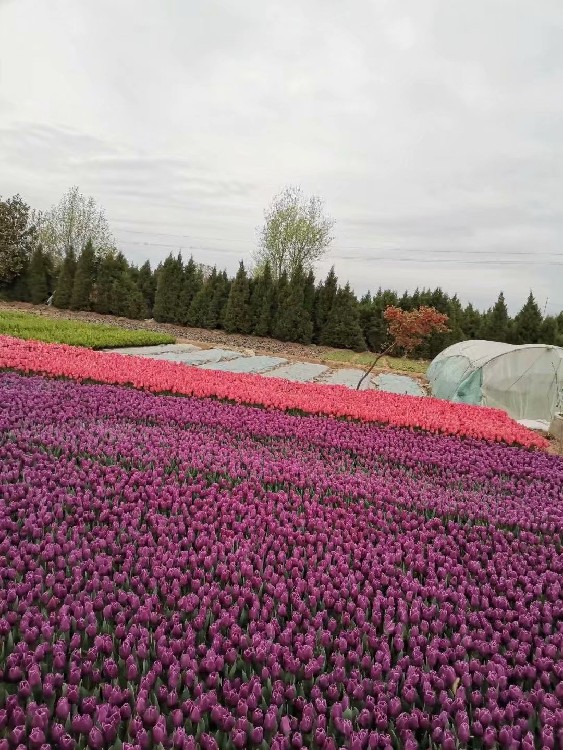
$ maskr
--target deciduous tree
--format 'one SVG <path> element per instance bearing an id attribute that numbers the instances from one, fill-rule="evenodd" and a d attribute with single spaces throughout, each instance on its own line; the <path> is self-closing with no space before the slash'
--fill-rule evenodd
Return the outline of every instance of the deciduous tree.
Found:
<path id="1" fill-rule="evenodd" d="M 38 226 L 39 238 L 43 245 L 45 252 L 50 253 L 57 259 L 61 259 L 70 248 L 78 249 L 84 247 L 90 239 L 99 254 L 103 255 L 114 247 L 115 243 L 103 210 L 98 205 L 92 196 L 87 197 L 82 194 L 76 185 L 67 190 L 57 205 L 53 206 L 49 211 L 36 214 Z"/>
<path id="2" fill-rule="evenodd" d="M 424 340 L 434 333 L 447 333 L 449 330 L 447 326 L 448 316 L 444 313 L 438 312 L 434 307 L 422 306 L 413 310 L 403 310 L 393 305 L 387 307 L 384 313 L 384 318 L 387 323 L 389 342 L 387 346 L 376 358 L 368 370 L 360 380 L 357 387 L 359 389 L 363 381 L 373 369 L 380 358 L 394 350 L 400 349 L 407 355 L 420 346 Z"/>
<path id="3" fill-rule="evenodd" d="M 29 207 L 18 194 L 5 200 L 0 199 L 0 287 L 8 284 L 25 270 L 30 260 L 36 241 L 36 228 L 31 219 Z"/>
<path id="4" fill-rule="evenodd" d="M 332 240 L 333 220 L 326 216 L 322 199 L 318 196 L 306 197 L 299 187 L 288 187 L 275 197 L 270 206 L 265 212 L 265 222 L 259 234 L 259 245 L 254 254 L 254 261 L 258 267 L 262 267 L 267 260 L 270 264 L 273 277 L 277 281 L 285 269 L 289 278 L 299 264 L 307 272 L 319 260 L 324 256 Z"/>

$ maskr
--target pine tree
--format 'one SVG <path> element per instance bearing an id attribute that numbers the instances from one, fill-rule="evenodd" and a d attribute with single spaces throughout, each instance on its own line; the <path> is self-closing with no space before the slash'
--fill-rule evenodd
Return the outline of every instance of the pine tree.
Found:
<path id="1" fill-rule="evenodd" d="M 314 341 L 319 343 L 322 331 L 325 327 L 330 312 L 335 302 L 338 289 L 338 282 L 333 266 L 330 270 L 324 282 L 319 285 L 315 297 L 313 320 L 314 330 Z"/>
<path id="2" fill-rule="evenodd" d="M 372 311 L 373 303 L 371 293 L 369 290 L 360 300 L 358 306 L 359 319 L 361 328 L 365 339 L 367 340 L 367 330 Z"/>
<path id="3" fill-rule="evenodd" d="M 30 299 L 33 304 L 44 304 L 47 300 L 49 296 L 48 275 L 48 268 L 42 246 L 39 244 L 34 250 L 32 254 L 27 275 L 28 279 L 27 283 Z"/>
<path id="4" fill-rule="evenodd" d="M 547 316 L 542 323 L 539 338 L 539 343 L 551 345 L 557 345 L 559 338 L 559 332 L 556 318 L 552 316 Z"/>
<path id="5" fill-rule="evenodd" d="M 531 291 L 525 304 L 516 316 L 511 327 L 510 335 L 512 343 L 519 344 L 533 344 L 538 343 L 542 326 L 542 315 L 540 309 L 535 300 Z"/>
<path id="6" fill-rule="evenodd" d="M 63 309 L 68 309 L 72 298 L 76 268 L 76 258 L 74 250 L 71 246 L 67 251 L 63 260 L 60 273 L 57 282 L 53 300 L 53 305 L 58 308 Z"/>
<path id="7" fill-rule="evenodd" d="M 217 267 L 213 267 L 209 275 L 205 280 L 193 300 L 189 312 L 189 320 L 188 325 L 195 327 L 208 328 L 209 326 L 210 312 L 213 299 L 217 286 L 220 282 L 220 278 L 216 268 Z"/>
<path id="8" fill-rule="evenodd" d="M 387 324 L 384 318 L 385 309 L 389 306 L 397 306 L 399 302 L 397 294 L 388 290 L 383 291 L 380 287 L 372 302 L 371 311 L 365 324 L 362 328 L 368 346 L 371 351 L 380 352 L 388 345 Z"/>
<path id="9" fill-rule="evenodd" d="M 320 343 L 327 346 L 351 349 L 355 351 L 366 351 L 366 346 L 359 320 L 358 301 L 347 283 L 344 288 L 338 290 L 335 301 L 331 309 L 320 337 Z"/>
<path id="10" fill-rule="evenodd" d="M 270 330 L 272 332 L 275 322 L 281 313 L 287 297 L 289 282 L 288 276 L 286 271 L 282 271 L 282 273 L 278 279 L 274 282 L 274 286 L 271 321 Z"/>
<path id="11" fill-rule="evenodd" d="M 145 301 L 134 274 L 129 267 L 125 258 L 122 254 L 118 254 L 115 265 L 115 269 L 116 273 L 112 282 L 111 299 L 112 314 L 133 319 L 143 319 L 146 315 L 146 306 Z"/>
<path id="12" fill-rule="evenodd" d="M 139 270 L 137 282 L 143 297 L 148 316 L 152 318 L 152 312 L 154 304 L 156 285 L 156 278 L 151 269 L 150 262 L 147 260 L 141 267 Z"/>
<path id="13" fill-rule="evenodd" d="M 195 263 L 192 256 L 189 260 L 184 269 L 181 291 L 178 300 L 178 304 L 176 316 L 179 322 L 189 325 L 189 313 L 190 307 L 196 295 L 202 286 L 203 282 L 202 274 L 200 269 Z"/>
<path id="14" fill-rule="evenodd" d="M 479 339 L 481 335 L 482 325 L 482 317 L 480 312 L 470 303 L 463 309 L 463 318 L 462 327 L 465 339 L 473 339 L 471 340 Z"/>
<path id="15" fill-rule="evenodd" d="M 508 312 L 503 292 L 501 291 L 495 305 L 486 313 L 483 325 L 483 334 L 486 340 L 505 342 L 508 340 L 509 326 L 509 319 Z"/>
<path id="16" fill-rule="evenodd" d="M 306 276 L 304 290 L 304 307 L 309 316 L 314 330 L 315 299 L 316 295 L 316 285 L 314 273 L 312 269 L 310 269 Z"/>
<path id="17" fill-rule="evenodd" d="M 270 264 L 266 262 L 260 274 L 255 280 L 251 296 L 251 300 L 253 327 L 253 334 L 264 337 L 270 335 L 272 322 L 272 313 L 274 301 L 274 285 L 271 272 Z"/>
<path id="18" fill-rule="evenodd" d="M 161 322 L 174 323 L 179 322 L 178 316 L 179 302 L 183 284 L 183 267 L 180 254 L 176 259 L 171 253 L 166 259 L 158 272 L 157 283 L 153 311 L 153 316 L 156 321 Z"/>
<path id="19" fill-rule="evenodd" d="M 232 284 L 224 315 L 224 324 L 225 330 L 229 333 L 241 333 L 245 334 L 250 333 L 252 323 L 250 301 L 250 287 L 248 277 L 242 261 L 241 260 L 236 277 Z"/>
<path id="20" fill-rule="evenodd" d="M 290 280 L 286 299 L 284 304 L 280 306 L 273 328 L 273 335 L 283 341 L 291 341 L 308 344 L 312 339 L 313 325 L 309 311 L 305 307 L 305 288 L 307 280 L 302 267 L 299 263 L 295 268 Z"/>
<path id="21" fill-rule="evenodd" d="M 23 258 L 21 262 L 21 267 L 19 272 L 11 281 L 7 287 L 6 291 L 6 295 L 8 299 L 16 301 L 28 302 L 31 301 L 29 286 L 29 266 L 30 262 L 27 258 Z"/>
<path id="22" fill-rule="evenodd" d="M 214 329 L 223 326 L 224 313 L 227 303 L 230 291 L 230 282 L 225 271 L 221 271 L 218 275 L 205 320 L 204 327 Z"/>
<path id="23" fill-rule="evenodd" d="M 112 301 L 113 285 L 117 272 L 115 253 L 110 252 L 104 255 L 100 260 L 93 292 L 92 309 L 99 314 L 111 314 L 112 310 Z"/>
<path id="24" fill-rule="evenodd" d="M 70 302 L 70 309 L 77 310 L 87 310 L 91 309 L 91 296 L 95 278 L 96 264 L 95 252 L 92 242 L 89 240 L 84 247 L 77 261 L 73 289 Z"/>

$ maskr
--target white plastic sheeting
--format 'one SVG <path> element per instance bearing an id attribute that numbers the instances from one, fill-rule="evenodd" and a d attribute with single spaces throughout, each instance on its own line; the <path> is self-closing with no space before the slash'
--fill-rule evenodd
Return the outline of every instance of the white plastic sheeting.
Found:
<path id="1" fill-rule="evenodd" d="M 434 359 L 427 372 L 432 395 L 454 401 L 478 404 L 502 409 L 515 419 L 544 420 L 549 422 L 555 413 L 563 408 L 563 348 L 539 344 L 517 346 L 496 342 L 476 340 L 457 343 L 447 348 Z"/>

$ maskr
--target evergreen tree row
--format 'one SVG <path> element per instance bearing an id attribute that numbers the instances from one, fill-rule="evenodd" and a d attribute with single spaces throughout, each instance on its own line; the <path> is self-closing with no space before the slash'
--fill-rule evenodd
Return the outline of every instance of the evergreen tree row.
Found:
<path id="1" fill-rule="evenodd" d="M 98 254 L 90 241 L 77 256 L 71 249 L 57 269 L 40 245 L 35 249 L 27 266 L 11 285 L 9 297 L 41 304 L 52 294 L 52 302 L 56 307 L 136 318 L 154 317 L 156 321 L 210 329 L 221 328 L 228 332 L 272 337 L 284 341 L 316 344 L 362 351 L 381 351 L 387 344 L 387 329 L 383 314 L 387 306 L 395 305 L 407 311 L 426 304 L 449 316 L 449 332 L 431 336 L 415 354 L 430 359 L 451 343 L 468 339 L 486 339 L 516 344 L 527 343 L 563 344 L 563 315 L 544 317 L 531 292 L 521 311 L 511 320 L 502 292 L 491 309 L 483 313 L 470 304 L 463 306 L 456 295 L 450 297 L 440 288 L 399 295 L 392 291 L 381 289 L 358 300 L 348 284 L 340 286 L 333 268 L 322 282 L 316 283 L 313 273 L 297 266 L 290 277 L 284 272 L 276 282 L 267 263 L 255 277 L 249 275 L 242 261 L 234 278 L 230 279 L 226 272 L 199 265 L 191 257 L 185 264 L 180 255 L 171 255 L 153 271 L 148 261 L 139 268 L 130 265 L 120 252 Z"/>

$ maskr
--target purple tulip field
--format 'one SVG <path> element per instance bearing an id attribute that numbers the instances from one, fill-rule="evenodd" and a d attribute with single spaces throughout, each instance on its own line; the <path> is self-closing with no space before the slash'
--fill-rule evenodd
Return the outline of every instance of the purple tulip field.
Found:
<path id="1" fill-rule="evenodd" d="M 157 396 L 117 386 L 80 384 L 5 372 L 0 373 L 0 750 L 213 748 L 397 748 L 563 748 L 563 460 L 545 453 L 501 444 L 243 406 L 203 399 Z"/>

